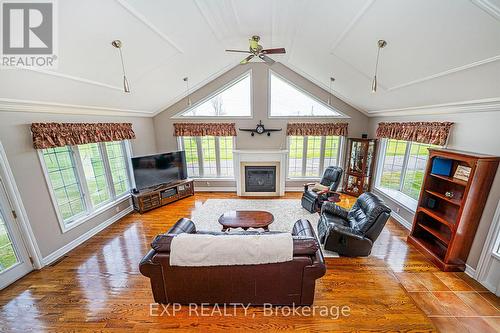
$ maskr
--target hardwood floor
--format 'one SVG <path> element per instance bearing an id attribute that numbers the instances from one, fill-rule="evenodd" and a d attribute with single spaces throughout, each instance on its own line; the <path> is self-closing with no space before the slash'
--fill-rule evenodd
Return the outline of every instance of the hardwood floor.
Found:
<path id="1" fill-rule="evenodd" d="M 225 317 L 216 312 L 211 316 L 204 316 L 201 310 L 194 312 L 185 307 L 174 314 L 172 308 L 166 308 L 170 315 L 159 315 L 164 309 L 156 306 L 150 307 L 152 300 L 149 281 L 138 272 L 138 263 L 148 250 L 151 239 L 157 234 L 165 231 L 181 217 L 189 217 L 193 211 L 209 198 L 236 198 L 233 193 L 202 193 L 145 214 L 130 214 L 80 246 L 54 265 L 32 273 L 0 292 L 0 331 L 11 332 L 159 332 L 166 329 L 174 329 L 183 331 L 292 330 L 317 331 L 344 331 L 431 332 L 437 328 L 443 332 L 500 332 L 500 300 L 463 273 L 442 273 L 421 254 L 406 242 L 407 231 L 391 219 L 375 244 L 371 257 L 363 258 L 327 258 L 328 273 L 317 282 L 315 306 L 335 306 L 327 317 L 318 311 L 314 316 L 289 314 L 285 311 L 271 317 L 262 307 L 250 308 L 246 316 L 243 308 L 227 308 Z M 355 201 L 345 195 L 340 205 L 348 207 Z M 350 312 L 337 316 L 336 309 L 341 310 L 347 306 Z M 301 193 L 288 193 L 285 198 L 299 198 Z M 217 310 L 209 306 L 207 313 Z"/>

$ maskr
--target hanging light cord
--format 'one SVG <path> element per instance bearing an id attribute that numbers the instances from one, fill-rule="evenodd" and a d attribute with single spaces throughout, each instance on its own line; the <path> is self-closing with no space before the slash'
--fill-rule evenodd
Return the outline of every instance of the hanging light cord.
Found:
<path id="1" fill-rule="evenodd" d="M 117 48 L 119 49 L 120 59 L 121 59 L 122 71 L 123 75 L 126 76 L 125 71 L 124 62 L 121 48 Z"/>
<path id="2" fill-rule="evenodd" d="M 375 78 L 377 75 L 378 70 L 379 58 L 381 47 L 379 46 L 378 48 L 376 61 L 375 74 Z"/>

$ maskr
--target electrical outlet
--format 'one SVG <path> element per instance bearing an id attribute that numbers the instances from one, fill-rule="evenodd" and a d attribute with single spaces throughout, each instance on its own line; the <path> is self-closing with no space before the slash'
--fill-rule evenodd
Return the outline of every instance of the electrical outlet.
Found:
<path id="1" fill-rule="evenodd" d="M 210 182 L 207 181 L 206 184 L 208 186 L 210 186 Z"/>
<path id="2" fill-rule="evenodd" d="M 396 213 L 398 213 L 399 215 L 400 211 L 400 207 L 398 207 L 395 209 Z"/>
<path id="3" fill-rule="evenodd" d="M 120 206 L 116 206 L 115 209 L 116 212 L 120 212 Z"/>

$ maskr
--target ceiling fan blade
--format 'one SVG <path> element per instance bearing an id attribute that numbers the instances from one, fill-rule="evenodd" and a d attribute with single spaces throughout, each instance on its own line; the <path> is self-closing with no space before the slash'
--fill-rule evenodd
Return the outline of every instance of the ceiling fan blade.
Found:
<path id="1" fill-rule="evenodd" d="M 286 53 L 286 52 L 285 48 L 274 48 L 272 49 L 265 49 L 261 51 L 261 53 L 266 54 L 282 54 Z"/>
<path id="2" fill-rule="evenodd" d="M 242 53 L 252 53 L 249 51 L 237 50 L 229 49 L 224 50 L 227 52 Z"/>
<path id="3" fill-rule="evenodd" d="M 252 53 L 251 55 L 250 55 L 241 61 L 240 64 L 245 64 L 249 62 L 254 56 Z"/>
<path id="4" fill-rule="evenodd" d="M 275 63 L 275 61 L 269 57 L 264 54 L 260 54 L 259 57 L 260 59 L 264 60 L 267 64 L 271 65 Z"/>

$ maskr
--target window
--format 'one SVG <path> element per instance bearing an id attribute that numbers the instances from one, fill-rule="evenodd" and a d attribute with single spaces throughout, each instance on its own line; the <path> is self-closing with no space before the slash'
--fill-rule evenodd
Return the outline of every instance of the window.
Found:
<path id="1" fill-rule="evenodd" d="M 289 143 L 288 178 L 303 178 L 307 177 L 314 178 L 321 177 L 327 166 L 335 166 L 339 164 L 339 158 L 341 137 L 337 136 L 289 136 Z"/>
<path id="2" fill-rule="evenodd" d="M 233 157 L 233 137 L 225 137 L 203 136 L 201 137 L 179 137 L 179 147 L 186 152 L 186 157 L 188 176 L 192 178 L 234 178 Z"/>
<path id="3" fill-rule="evenodd" d="M 105 143 L 93 143 L 75 146 L 69 146 L 45 149 L 40 151 L 41 160 L 45 168 L 47 180 L 52 191 L 52 195 L 64 230 L 77 224 L 76 221 L 90 214 L 100 207 L 121 197 L 128 192 L 130 185 L 125 142 L 109 142 Z"/>
<path id="4" fill-rule="evenodd" d="M 402 193 L 415 200 L 418 200 L 428 157 L 428 148 L 434 147 L 438 146 L 413 142 L 389 139 L 383 141 L 382 151 L 383 155 L 382 158 L 383 162 L 380 174 L 377 180 L 377 187 L 384 189 L 394 190 Z"/>
<path id="5" fill-rule="evenodd" d="M 249 72 L 243 76 L 209 97 L 196 104 L 187 110 L 175 116 L 179 118 L 188 117 L 192 118 L 195 117 L 251 117 L 251 77 Z"/>
<path id="6" fill-rule="evenodd" d="M 77 174 L 71 148 L 67 146 L 64 147 L 52 148 L 43 150 L 43 156 L 48 176 L 58 208 L 63 220 L 67 220 L 80 215 L 86 210 L 81 188 Z"/>
<path id="7" fill-rule="evenodd" d="M 270 73 L 270 84 L 271 88 L 270 99 L 270 117 L 342 117 L 343 115 L 339 112 L 323 102 L 300 89 L 271 72 Z"/>
<path id="8" fill-rule="evenodd" d="M 104 161 L 97 143 L 89 143 L 91 144 L 79 145 L 78 149 L 80 156 L 88 189 L 93 206 L 97 206 L 104 202 L 108 201 L 110 197 L 109 188 L 109 184 L 107 182 L 104 167 Z"/>

